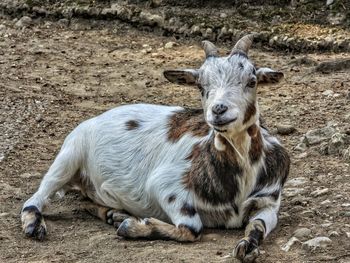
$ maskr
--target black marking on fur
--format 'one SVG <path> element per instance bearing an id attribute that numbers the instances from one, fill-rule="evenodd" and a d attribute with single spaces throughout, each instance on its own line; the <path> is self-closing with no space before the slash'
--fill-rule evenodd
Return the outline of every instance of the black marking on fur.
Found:
<path id="1" fill-rule="evenodd" d="M 197 213 L 194 207 L 191 205 L 187 203 L 185 203 L 182 207 L 180 211 L 182 215 L 191 217 L 195 216 L 196 212 Z"/>
<path id="2" fill-rule="evenodd" d="M 239 212 L 239 208 L 238 207 L 234 202 L 232 206 L 234 211 L 238 216 Z"/>
<path id="3" fill-rule="evenodd" d="M 258 241 L 253 238 L 249 237 L 248 245 L 246 250 L 246 254 L 247 254 L 251 253 L 254 249 L 258 248 L 259 245 Z"/>
<path id="4" fill-rule="evenodd" d="M 254 191 L 248 196 L 251 197 L 257 198 L 264 197 L 271 197 L 275 200 L 273 201 L 277 201 L 277 198 L 278 200 L 280 194 L 280 190 L 276 190 L 276 191 L 268 193 L 259 193 Z"/>
<path id="5" fill-rule="evenodd" d="M 290 164 L 290 159 L 287 152 L 282 146 L 276 144 L 270 149 L 265 152 L 265 165 L 266 169 L 260 169 L 255 187 L 250 196 L 259 195 L 259 192 L 266 187 L 280 182 L 280 187 L 282 188 L 287 178 L 289 172 Z M 278 197 L 279 193 L 275 192 L 269 194 L 274 198 Z"/>
<path id="6" fill-rule="evenodd" d="M 176 200 L 176 196 L 177 195 L 173 194 L 169 196 L 168 199 L 168 203 L 171 203 L 175 201 Z"/>
<path id="7" fill-rule="evenodd" d="M 130 121 L 127 121 L 125 125 L 126 125 L 127 130 L 133 130 L 139 128 L 140 124 L 138 121 L 132 120 L 128 120 Z"/>
<path id="8" fill-rule="evenodd" d="M 22 212 L 25 212 L 39 214 L 41 217 L 41 213 L 37 207 L 33 205 L 29 206 L 28 206 L 24 208 L 23 208 Z"/>
<path id="9" fill-rule="evenodd" d="M 255 200 L 251 200 L 249 204 L 244 208 L 243 215 L 243 224 L 246 225 L 249 221 L 250 216 L 252 215 L 255 210 L 256 212 L 258 208 L 257 201 Z"/>
<path id="10" fill-rule="evenodd" d="M 255 228 L 248 234 L 249 242 L 246 253 L 248 254 L 251 252 L 260 245 L 264 238 L 264 232 L 256 228 Z M 261 220 L 263 223 L 265 225 L 264 221 L 262 220 Z"/>
<path id="11" fill-rule="evenodd" d="M 266 232 L 266 225 L 264 220 L 262 219 L 256 219 L 256 221 L 260 221 L 262 224 Z"/>

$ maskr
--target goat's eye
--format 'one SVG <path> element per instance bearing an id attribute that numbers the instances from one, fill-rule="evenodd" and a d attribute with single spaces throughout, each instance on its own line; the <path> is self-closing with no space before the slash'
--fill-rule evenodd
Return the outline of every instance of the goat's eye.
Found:
<path id="1" fill-rule="evenodd" d="M 252 88 L 254 88 L 256 85 L 256 80 L 257 79 L 253 78 L 248 82 L 247 87 Z"/>

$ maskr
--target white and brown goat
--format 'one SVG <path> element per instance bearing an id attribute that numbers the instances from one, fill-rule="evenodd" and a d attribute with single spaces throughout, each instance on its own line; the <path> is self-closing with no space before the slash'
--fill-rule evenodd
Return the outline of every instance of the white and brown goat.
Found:
<path id="1" fill-rule="evenodd" d="M 259 113 L 256 95 L 258 83 L 276 83 L 283 77 L 282 73 L 266 68 L 256 69 L 247 56 L 253 37 L 249 35 L 239 40 L 228 57 L 218 57 L 216 47 L 208 41 L 202 42 L 207 58 L 199 69 L 165 71 L 164 76 L 173 83 L 196 85 L 201 92 L 203 109 L 186 109 L 179 107 L 141 104 L 118 107 L 82 123 L 67 136 L 59 153 L 43 179 L 37 192 L 23 206 L 21 217 L 24 231 L 27 236 L 42 240 L 46 234 L 46 228 L 42 213 L 45 204 L 54 193 L 74 187 L 79 187 L 84 195 L 91 199 L 95 205 L 91 211 L 102 219 L 118 228 L 117 234 L 122 237 L 135 239 L 139 238 L 175 240 L 182 242 L 199 240 L 203 227 L 216 227 L 237 228 L 246 225 L 245 237 L 235 246 L 234 256 L 244 262 L 253 261 L 259 253 L 258 246 L 277 224 L 282 188 L 288 174 L 290 162 L 287 152 L 279 143 L 259 122 Z"/>

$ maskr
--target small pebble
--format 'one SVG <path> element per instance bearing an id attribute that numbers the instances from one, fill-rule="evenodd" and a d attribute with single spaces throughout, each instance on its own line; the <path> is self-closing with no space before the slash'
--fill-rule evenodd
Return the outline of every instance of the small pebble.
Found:
<path id="1" fill-rule="evenodd" d="M 323 205 L 327 205 L 331 203 L 331 201 L 327 199 L 323 201 L 319 204 Z"/>
<path id="2" fill-rule="evenodd" d="M 322 95 L 327 96 L 333 96 L 334 92 L 331 90 L 327 90 L 323 92 L 322 91 Z"/>
<path id="3" fill-rule="evenodd" d="M 311 193 L 310 195 L 314 197 L 322 196 L 323 195 L 328 193 L 329 191 L 329 189 L 327 188 L 323 188 L 325 189 L 319 189 L 312 192 Z"/>
<path id="4" fill-rule="evenodd" d="M 174 47 L 176 43 L 174 42 L 167 42 L 164 46 L 165 49 L 170 49 Z"/>
<path id="5" fill-rule="evenodd" d="M 297 130 L 296 129 L 294 126 L 286 124 L 279 124 L 275 127 L 277 128 L 277 133 L 281 135 L 288 135 L 293 133 Z"/>

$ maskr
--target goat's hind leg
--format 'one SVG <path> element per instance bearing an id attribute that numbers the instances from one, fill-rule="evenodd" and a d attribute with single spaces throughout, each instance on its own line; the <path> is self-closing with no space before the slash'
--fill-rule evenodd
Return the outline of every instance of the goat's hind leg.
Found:
<path id="1" fill-rule="evenodd" d="M 22 209 L 21 214 L 22 227 L 25 235 L 39 240 L 43 240 L 47 233 L 45 221 L 42 215 L 42 211 L 46 203 L 48 203 L 50 197 L 67 184 L 72 179 L 79 169 L 81 159 L 79 149 L 75 143 L 73 142 L 66 141 L 58 155 L 41 182 L 40 186 L 36 193 L 29 199 L 25 203 Z"/>
<path id="2" fill-rule="evenodd" d="M 85 210 L 90 213 L 90 214 L 99 218 L 108 224 L 113 225 L 116 229 L 120 226 L 123 221 L 131 217 L 131 215 L 126 212 L 127 211 L 115 209 L 107 207 L 92 203 L 85 206 Z"/>
<path id="3" fill-rule="evenodd" d="M 122 223 L 117 230 L 117 235 L 121 237 L 132 239 L 138 239 L 161 240 L 174 240 L 180 242 L 192 242 L 196 241 L 200 239 L 201 233 L 199 232 L 193 231 L 193 229 L 185 225 L 181 225 L 177 226 L 164 222 L 154 218 L 149 218 L 139 219 L 131 217 L 122 222 Z"/>

